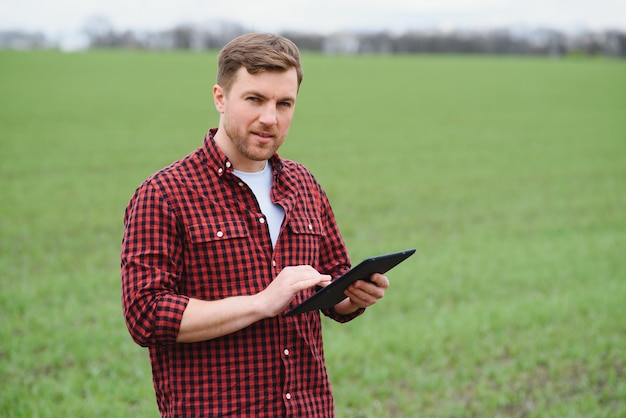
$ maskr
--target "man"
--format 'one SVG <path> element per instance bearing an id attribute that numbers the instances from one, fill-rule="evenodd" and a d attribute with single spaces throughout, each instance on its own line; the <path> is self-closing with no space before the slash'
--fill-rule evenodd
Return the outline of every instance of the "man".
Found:
<path id="1" fill-rule="evenodd" d="M 233 40 L 219 53 L 217 83 L 213 88 L 214 104 L 220 115 L 218 129 L 210 129 L 199 149 L 147 179 L 134 193 L 125 212 L 121 259 L 122 300 L 127 326 L 135 342 L 149 349 L 158 408 L 163 417 L 249 416 L 254 417 L 333 417 L 333 400 L 324 361 L 320 314 L 316 311 L 285 318 L 283 313 L 350 268 L 348 254 L 325 193 L 309 171 L 301 164 L 281 158 L 276 152 L 287 136 L 303 74 L 298 49 L 290 40 L 269 34 L 246 34 Z M 390 282 L 383 274 L 372 275 L 372 282 L 358 281 L 346 290 L 346 299 L 322 313 L 339 322 L 350 321 L 382 297 Z"/>

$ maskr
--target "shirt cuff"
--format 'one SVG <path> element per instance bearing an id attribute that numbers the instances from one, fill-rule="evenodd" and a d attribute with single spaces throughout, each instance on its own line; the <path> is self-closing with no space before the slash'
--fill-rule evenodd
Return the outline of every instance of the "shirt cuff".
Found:
<path id="1" fill-rule="evenodd" d="M 337 313 L 334 308 L 329 308 L 327 309 L 323 309 L 322 312 L 324 315 L 338 322 L 343 323 L 348 322 L 363 314 L 365 312 L 365 308 L 361 308 L 350 314 L 344 315 Z"/>

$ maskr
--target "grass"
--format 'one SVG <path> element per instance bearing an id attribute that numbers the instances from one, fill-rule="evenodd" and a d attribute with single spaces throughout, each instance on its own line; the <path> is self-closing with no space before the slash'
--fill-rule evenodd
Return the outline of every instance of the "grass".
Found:
<path id="1" fill-rule="evenodd" d="M 327 190 L 354 261 L 372 254 L 416 246 L 418 254 L 389 274 L 392 285 L 385 299 L 357 321 L 342 326 L 325 320 L 325 348 L 339 417 L 531 417 L 626 417 L 626 268 L 622 258 L 626 250 L 626 124 L 626 70 L 624 61 L 505 57 L 397 56 L 326 57 L 306 54 L 304 81 L 291 134 L 280 154 L 306 163 Z M 123 210 L 133 190 L 147 175 L 198 147 L 207 128 L 218 123 L 209 93 L 214 79 L 214 54 L 101 52 L 70 54 L 39 52 L 0 52 L 0 309 L 4 320 L 0 330 L 0 411 L 7 417 L 158 416 L 146 351 L 129 340 L 120 309 L 118 259 Z"/>

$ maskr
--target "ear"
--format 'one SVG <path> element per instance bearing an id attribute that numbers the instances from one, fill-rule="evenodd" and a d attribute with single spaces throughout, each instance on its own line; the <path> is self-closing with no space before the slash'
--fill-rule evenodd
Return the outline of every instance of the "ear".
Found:
<path id="1" fill-rule="evenodd" d="M 213 92 L 214 102 L 216 109 L 218 113 L 222 114 L 224 113 L 225 103 L 225 93 L 223 88 L 218 84 L 217 84 L 213 86 Z"/>

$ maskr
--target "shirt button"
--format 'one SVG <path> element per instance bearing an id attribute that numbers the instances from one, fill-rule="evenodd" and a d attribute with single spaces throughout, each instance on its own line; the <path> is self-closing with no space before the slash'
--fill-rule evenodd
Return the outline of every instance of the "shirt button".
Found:
<path id="1" fill-rule="evenodd" d="M 227 168 L 229 168 L 233 165 L 229 162 L 229 161 L 225 163 L 227 164 L 225 164 Z"/>
<path id="2" fill-rule="evenodd" d="M 219 237 L 220 238 L 224 236 L 222 235 L 224 235 L 222 231 L 218 231 L 216 234 L 218 238 Z"/>
<path id="3" fill-rule="evenodd" d="M 272 266 L 275 267 L 276 267 L 276 261 L 274 260 L 272 260 Z"/>
<path id="4" fill-rule="evenodd" d="M 290 393 L 286 393 L 285 398 L 288 400 L 292 399 L 291 398 L 291 394 Z"/>
<path id="5" fill-rule="evenodd" d="M 313 230 L 313 228 L 312 224 L 309 224 L 308 226 L 309 230 Z"/>
<path id="6" fill-rule="evenodd" d="M 242 182 L 238 182 L 239 187 L 240 186 L 244 186 L 244 183 Z"/>
<path id="7" fill-rule="evenodd" d="M 218 172 L 220 175 L 223 173 L 223 169 L 221 168 L 220 169 L 219 167 Z"/>
<path id="8" fill-rule="evenodd" d="M 262 225 L 263 224 L 265 223 L 265 219 L 264 218 L 260 218 L 259 221 Z"/>
<path id="9" fill-rule="evenodd" d="M 287 356 L 288 356 L 290 352 L 288 351 L 290 350 L 286 349 L 284 351 L 284 355 Z"/>

